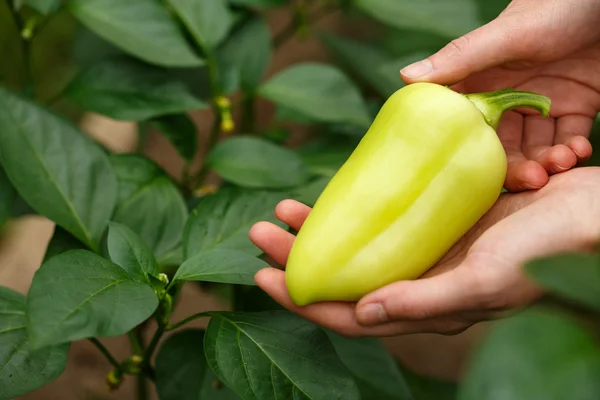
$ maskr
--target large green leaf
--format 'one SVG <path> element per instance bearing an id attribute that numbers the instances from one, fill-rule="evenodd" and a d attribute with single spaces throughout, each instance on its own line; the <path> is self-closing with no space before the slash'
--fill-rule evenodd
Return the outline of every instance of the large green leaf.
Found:
<path id="1" fill-rule="evenodd" d="M 75 237 L 67 231 L 60 227 L 55 225 L 53 234 L 47 247 L 44 255 L 43 262 L 59 254 L 61 254 L 70 250 L 79 249 L 86 249 L 86 246 L 82 243 Z"/>
<path id="2" fill-rule="evenodd" d="M 320 138 L 307 143 L 295 151 L 302 157 L 302 158 L 311 174 L 332 178 L 347 160 L 355 149 L 357 144 L 356 140 L 342 140 L 338 138 Z"/>
<path id="3" fill-rule="evenodd" d="M 243 251 L 251 255 L 258 256 L 263 252 L 248 239 L 248 233 L 252 225 L 260 221 L 268 221 L 283 226 L 281 222 L 274 217 L 274 207 L 286 197 L 284 193 L 250 190 L 235 188 L 223 188 L 215 194 L 206 197 L 192 212 L 184 230 L 183 249 L 184 257 L 188 259 L 201 252 L 218 249 Z"/>
<path id="4" fill-rule="evenodd" d="M 306 183 L 293 188 L 290 190 L 289 197 L 305 204 L 311 207 L 313 206 L 330 181 L 330 178 L 326 177 L 317 177 L 313 179 Z"/>
<path id="5" fill-rule="evenodd" d="M 149 63 L 171 67 L 190 67 L 202 65 L 204 61 L 196 55 L 175 21 L 158 1 L 148 0 L 71 0 L 68 4 L 69 9 L 83 25 L 101 37 L 127 52 Z"/>
<path id="6" fill-rule="evenodd" d="M 465 377 L 460 386 L 458 400 L 556 400 L 573 399 L 590 400 L 600 398 L 600 351 L 596 342 L 592 336 L 568 317 L 557 311 L 534 308 L 497 324 L 475 353 L 468 367 Z"/>
<path id="7" fill-rule="evenodd" d="M 359 391 L 349 373 L 340 360 L 324 331 L 300 317 L 285 311 L 255 313 L 214 313 L 209 323 L 204 342 L 206 358 L 210 367 L 225 384 L 246 400 L 279 399 L 348 400 L 361 399 Z"/>
<path id="8" fill-rule="evenodd" d="M 27 311 L 29 331 L 32 347 L 39 348 L 91 337 L 112 337 L 124 334 L 151 316 L 157 308 L 158 300 L 152 288 L 148 285 L 134 281 L 125 270 L 110 261 L 86 250 L 72 250 L 56 256 L 46 261 L 34 276 L 27 300 Z"/>
<path id="9" fill-rule="evenodd" d="M 353 73 L 359 76 L 370 85 L 376 89 L 378 93 L 387 98 L 403 85 L 399 73 L 392 79 L 382 73 L 379 69 L 380 66 L 391 60 L 391 56 L 379 47 L 334 35 L 329 33 L 323 33 L 321 37 L 326 46 L 332 51 L 338 60 L 351 69 Z"/>
<path id="10" fill-rule="evenodd" d="M 34 352 L 30 346 L 27 328 L 26 305 L 26 297 L 5 287 L 0 287 L 0 400 L 9 400 L 38 389 L 53 381 L 61 375 L 67 363 L 67 356 L 70 345 L 66 344 L 48 347 Z"/>
<path id="11" fill-rule="evenodd" d="M 189 329 L 175 333 L 165 340 L 158 352 L 156 359 L 156 387 L 160 400 L 235 400 L 240 398 L 229 389 L 221 385 L 215 385 L 216 377 L 207 364 L 203 348 L 204 330 Z"/>
<path id="12" fill-rule="evenodd" d="M 405 86 L 400 77 L 400 70 L 409 65 L 415 62 L 426 58 L 430 54 L 423 52 L 417 52 L 389 60 L 383 63 L 376 68 L 377 73 L 385 80 L 389 82 L 390 86 L 395 91 Z"/>
<path id="13" fill-rule="evenodd" d="M 600 312 L 600 257 L 597 255 L 593 255 L 581 253 L 575 253 L 571 254 L 567 253 L 533 260 L 526 265 L 526 270 L 533 278 L 536 282 L 554 294 Z"/>
<path id="14" fill-rule="evenodd" d="M 213 282 L 232 284 L 248 285 L 252 286 L 255 285 L 254 276 L 259 270 L 270 266 L 266 262 L 245 252 L 236 250 L 220 250 L 218 249 L 201 252 L 185 261 L 179 268 L 172 280 L 183 280 Z"/>
<path id="15" fill-rule="evenodd" d="M 16 193 L 10 181 L 2 168 L 0 166 L 0 227 L 2 227 L 6 221 L 10 218 L 12 213 L 13 207 L 16 197 Z"/>
<path id="16" fill-rule="evenodd" d="M 421 0 L 417 2 L 413 0 L 353 0 L 354 6 L 374 18 L 388 25 L 399 28 L 409 28 L 434 33 L 452 39 L 473 30 L 482 24 L 479 18 L 478 9 L 475 0 Z"/>
<path id="17" fill-rule="evenodd" d="M 492 1 L 486 0 L 476 0 L 477 4 L 479 8 L 479 14 L 483 22 L 488 22 L 494 19 L 510 4 L 511 0 L 496 0 Z"/>
<path id="18" fill-rule="evenodd" d="M 365 338 L 351 339 L 343 337 L 331 331 L 327 331 L 329 337 L 342 361 L 352 373 L 364 400 L 415 400 L 403 376 L 394 359 L 379 339 L 371 338 Z"/>
<path id="19" fill-rule="evenodd" d="M 230 3 L 235 5 L 248 6 L 262 8 L 272 8 L 281 6 L 289 4 L 291 0 L 229 0 Z"/>
<path id="20" fill-rule="evenodd" d="M 182 113 L 191 110 L 203 109 L 208 107 L 207 103 L 194 96 L 183 82 L 175 79 L 164 70 L 130 58 L 109 58 L 94 64 L 80 73 L 70 84 L 65 93 L 70 100 L 87 110 L 99 113 L 118 120 L 141 121 L 160 116 Z"/>
<path id="21" fill-rule="evenodd" d="M 151 284 L 148 275 L 156 277 L 159 272 L 159 268 L 152 251 L 142 240 L 136 233 L 126 226 L 115 222 L 110 222 L 107 240 L 108 251 L 111 259 L 115 264 L 121 266 L 135 281 Z"/>
<path id="22" fill-rule="evenodd" d="M 115 206 L 117 191 L 117 182 L 106 155 L 98 145 L 94 143 L 74 126 L 64 119 L 0 87 L 0 159 L 7 174 L 20 195 L 35 211 L 60 225 L 92 249 L 98 249 L 100 241 Z"/>
<path id="23" fill-rule="evenodd" d="M 268 67 L 271 57 L 271 38 L 269 28 L 262 18 L 256 17 L 247 21 L 234 31 L 227 39 L 218 50 L 219 57 L 223 66 L 233 70 L 233 73 L 244 91 L 252 93 L 259 85 Z"/>
<path id="24" fill-rule="evenodd" d="M 397 364 L 402 372 L 406 382 L 410 388 L 415 400 L 456 400 L 457 389 L 458 385 L 456 381 L 438 379 L 416 373 L 399 362 Z"/>
<path id="25" fill-rule="evenodd" d="M 342 72 L 334 66 L 315 62 L 303 62 L 295 65 L 277 73 L 259 88 L 259 95 L 279 105 L 284 106 L 321 122 L 334 122 L 355 124 L 362 127 L 368 127 L 372 120 L 365 102 L 355 84 Z"/>
<path id="26" fill-rule="evenodd" d="M 207 52 L 211 51 L 224 39 L 232 25 L 233 19 L 225 1 L 221 0 L 166 0 L 179 16 L 200 46 Z"/>
<path id="27" fill-rule="evenodd" d="M 307 171 L 300 157 L 291 150 L 278 146 L 269 141 L 260 138 L 245 136 L 240 136 L 223 141 L 216 145 L 210 153 L 206 161 L 209 166 L 224 179 L 237 185 L 252 188 L 282 188 L 294 186 L 301 183 L 307 179 Z"/>
<path id="28" fill-rule="evenodd" d="M 156 257 L 163 256 L 177 247 L 181 242 L 182 232 L 188 217 L 188 211 L 183 196 L 179 190 L 164 172 L 148 159 L 138 155 L 130 154 L 121 154 L 111 156 L 111 161 L 117 174 L 119 182 L 119 201 L 114 215 L 113 220 L 127 226 L 140 236 L 146 245 L 153 250 Z"/>
<path id="29" fill-rule="evenodd" d="M 55 12 L 61 7 L 62 0 L 25 0 L 25 3 L 39 12 L 43 14 L 49 14 Z"/>
<path id="30" fill-rule="evenodd" d="M 168 139 L 180 155 L 189 163 L 193 161 L 197 151 L 198 145 L 198 136 L 196 127 L 193 121 L 189 118 L 187 114 L 180 114 L 176 115 L 169 115 L 155 118 L 149 121 L 162 135 Z"/>
<path id="31" fill-rule="evenodd" d="M 448 43 L 448 39 L 435 33 L 409 29 L 405 29 L 389 28 L 383 37 L 379 40 L 376 43 L 386 50 L 392 57 L 403 57 L 418 52 L 425 52 L 430 55 L 441 49 Z"/>

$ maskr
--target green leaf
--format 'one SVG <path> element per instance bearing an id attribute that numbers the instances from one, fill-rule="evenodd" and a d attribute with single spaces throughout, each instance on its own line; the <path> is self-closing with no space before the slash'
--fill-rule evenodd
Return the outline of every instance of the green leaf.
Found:
<path id="1" fill-rule="evenodd" d="M 137 282 L 146 283 L 150 283 L 148 275 L 157 276 L 159 272 L 159 268 L 156 260 L 151 250 L 134 231 L 122 224 L 111 222 L 109 225 L 107 244 L 110 257 L 113 262 L 121 267 Z"/>
<path id="2" fill-rule="evenodd" d="M 94 64 L 79 74 L 70 84 L 65 93 L 70 100 L 87 110 L 99 113 L 117 120 L 136 121 L 142 121 L 150 118 L 207 108 L 207 104 L 193 95 L 183 82 L 176 80 L 163 70 L 136 60 L 119 57 L 105 60 Z"/>
<path id="3" fill-rule="evenodd" d="M 294 186 L 301 183 L 307 179 L 307 171 L 301 159 L 292 151 L 260 138 L 245 136 L 239 136 L 218 143 L 210 153 L 206 161 L 211 168 L 224 179 L 237 185 L 250 188 L 282 188 Z"/>
<path id="4" fill-rule="evenodd" d="M 113 337 L 124 334 L 151 316 L 158 306 L 158 299 L 151 287 L 135 281 L 121 267 L 95 254 L 85 250 L 72 250 L 49 259 L 41 267 L 34 276 L 27 300 L 27 313 L 32 347 L 38 349 L 43 347 L 91 337 Z"/>
<path id="5" fill-rule="evenodd" d="M 381 46 L 393 57 L 400 57 L 407 56 L 414 53 L 420 52 L 424 52 L 430 55 L 438 51 L 448 43 L 448 39 L 434 33 L 416 30 L 389 28 L 385 35 L 374 44 Z"/>
<path id="6" fill-rule="evenodd" d="M 228 0 L 232 4 L 242 6 L 254 7 L 267 9 L 268 8 L 273 8 L 282 6 L 290 4 L 290 0 Z"/>
<path id="7" fill-rule="evenodd" d="M 233 400 L 240 399 L 228 387 L 215 387 L 216 377 L 207 364 L 203 348 L 204 330 L 188 329 L 173 334 L 163 343 L 156 357 L 156 386 L 160 400 Z"/>
<path id="8" fill-rule="evenodd" d="M 487 23 L 494 19 L 510 4 L 511 0 L 496 0 L 492 1 L 486 0 L 476 0 L 479 9 L 479 13 L 483 22 Z"/>
<path id="9" fill-rule="evenodd" d="M 479 18 L 477 5 L 474 0 L 421 0 L 417 2 L 410 0 L 354 0 L 354 6 L 368 15 L 384 23 L 397 28 L 410 28 L 440 35 L 449 39 L 453 39 L 477 28 L 482 24 Z"/>
<path id="10" fill-rule="evenodd" d="M 529 262 L 526 266 L 526 272 L 531 275 L 536 282 L 554 294 L 571 301 L 575 302 L 599 312 L 600 312 L 600 257 L 597 255 L 593 255 L 581 253 L 566 253 L 538 259 Z"/>
<path id="11" fill-rule="evenodd" d="M 110 157 L 119 181 L 119 201 L 112 221 L 124 224 L 138 234 L 146 245 L 154 251 L 155 257 L 160 258 L 176 248 L 181 242 L 182 232 L 188 217 L 188 211 L 182 194 L 165 173 L 150 160 L 142 156 L 131 154 L 123 154 Z"/>
<path id="12" fill-rule="evenodd" d="M 178 153 L 189 163 L 194 160 L 198 146 L 198 138 L 196 126 L 190 118 L 185 114 L 178 114 L 159 117 L 149 121 L 161 134 L 171 142 Z"/>
<path id="13" fill-rule="evenodd" d="M 16 192 L 13 187 L 4 170 L 0 166 L 0 228 L 4 225 L 11 216 L 16 197 Z"/>
<path id="14" fill-rule="evenodd" d="M 60 0 L 25 0 L 25 3 L 42 14 L 46 15 L 52 13 L 56 12 L 60 8 L 62 1 Z"/>
<path id="15" fill-rule="evenodd" d="M 120 153 L 118 154 L 112 154 L 109 159 L 112 167 L 118 179 L 118 201 L 121 202 L 130 197 L 143 186 L 147 186 L 155 178 L 163 174 L 162 169 L 155 163 L 149 159 L 141 155 L 133 153 Z"/>
<path id="16" fill-rule="evenodd" d="M 75 64 L 81 69 L 87 69 L 97 63 L 100 63 L 107 59 L 128 56 L 125 52 L 84 26 L 80 26 L 76 36 L 73 38 L 72 53 L 72 57 Z"/>
<path id="17" fill-rule="evenodd" d="M 267 70 L 272 55 L 270 31 L 268 25 L 264 22 L 262 18 L 256 17 L 247 21 L 234 31 L 227 39 L 218 50 L 218 54 L 222 64 L 228 68 L 232 69 L 243 90 L 252 94 L 259 85 Z"/>
<path id="18" fill-rule="evenodd" d="M 171 18 L 164 7 L 158 1 L 138 0 L 70 0 L 68 7 L 72 14 L 86 27 L 109 42 L 129 53 L 149 63 L 170 67 L 191 67 L 203 65 L 203 60 L 195 54 L 175 20 Z"/>
<path id="19" fill-rule="evenodd" d="M 313 206 L 330 181 L 330 178 L 326 177 L 318 177 L 312 180 L 307 183 L 294 188 L 290 191 L 290 195 L 289 197 L 305 204 L 311 207 Z"/>
<path id="20" fill-rule="evenodd" d="M 358 75 L 366 82 L 377 90 L 379 94 L 387 98 L 404 85 L 398 72 L 392 79 L 380 72 L 379 67 L 391 60 L 391 56 L 375 45 L 370 45 L 338 36 L 328 33 L 322 33 L 320 36 L 323 42 L 342 64 L 349 67 L 353 73 Z"/>
<path id="21" fill-rule="evenodd" d="M 376 68 L 376 72 L 385 80 L 389 82 L 389 84 L 395 91 L 405 86 L 400 77 L 400 70 L 409 65 L 420 60 L 424 59 L 430 55 L 427 53 L 421 52 L 417 52 L 394 59 L 392 59 L 380 65 Z"/>
<path id="22" fill-rule="evenodd" d="M 326 139 L 323 139 L 308 143 L 296 150 L 301 157 L 311 174 L 332 178 L 348 159 L 356 147 L 355 141 L 347 140 L 346 141 Z"/>
<path id="23" fill-rule="evenodd" d="M 32 351 L 29 341 L 27 329 L 26 304 L 26 297 L 5 287 L 0 287 L 0 388 L 0 400 L 10 400 L 38 389 L 57 379 L 62 373 L 66 365 L 70 344 L 49 347 L 38 351 Z"/>
<path id="24" fill-rule="evenodd" d="M 596 399 L 600 393 L 600 353 L 596 341 L 587 331 L 558 311 L 533 308 L 497 324 L 475 353 L 467 368 L 466 375 L 460 386 L 458 400 L 513 400 L 520 399 L 535 400 Z"/>
<path id="25" fill-rule="evenodd" d="M 275 206 L 285 198 L 285 194 L 275 192 L 250 190 L 230 187 L 222 189 L 215 194 L 206 197 L 192 212 L 184 230 L 183 248 L 184 258 L 188 259 L 201 252 L 212 250 L 235 250 L 242 251 L 254 256 L 262 254 L 261 250 L 252 243 L 248 237 L 249 229 L 258 221 L 268 221 L 280 226 L 284 225 L 274 217 Z"/>
<path id="26" fill-rule="evenodd" d="M 441 380 L 417 374 L 399 363 L 397 363 L 405 379 L 413 394 L 414 400 L 456 400 L 458 384 L 454 381 L 446 380 Z"/>
<path id="27" fill-rule="evenodd" d="M 61 254 L 70 250 L 79 249 L 86 249 L 86 246 L 70 233 L 59 226 L 55 226 L 53 234 L 47 247 L 44 255 L 43 262 L 59 254 Z"/>
<path id="28" fill-rule="evenodd" d="M 342 361 L 351 372 L 360 390 L 363 399 L 392 400 L 415 400 L 403 376 L 394 359 L 378 338 L 362 338 L 352 339 L 343 337 L 331 331 L 327 330 L 328 335 L 337 353 Z"/>
<path id="29" fill-rule="evenodd" d="M 166 0 L 179 16 L 198 44 L 207 52 L 213 49 L 225 38 L 231 27 L 233 20 L 230 12 L 225 1 L 221 0 Z"/>
<path id="30" fill-rule="evenodd" d="M 214 313 L 209 323 L 204 342 L 206 358 L 210 367 L 225 384 L 246 400 L 279 399 L 306 399 L 349 400 L 360 399 L 360 394 L 348 371 L 341 362 L 326 334 L 319 328 L 300 317 L 285 311 L 255 313 L 230 313 L 226 312 Z"/>
<path id="31" fill-rule="evenodd" d="M 27 100 L 0 87 L 0 158 L 5 171 L 22 198 L 38 213 L 48 218 L 67 230 L 92 249 L 97 250 L 115 205 L 117 193 L 117 183 L 106 155 L 101 148 L 66 120 Z"/>
<path id="32" fill-rule="evenodd" d="M 186 260 L 179 268 L 172 280 L 199 281 L 223 283 L 255 286 L 254 276 L 259 270 L 270 266 L 266 262 L 256 257 L 244 252 L 235 250 L 210 250 L 198 254 Z"/>
<path id="33" fill-rule="evenodd" d="M 261 96 L 277 104 L 282 105 L 322 122 L 344 122 L 358 125 L 365 128 L 370 126 L 371 120 L 367 106 L 355 84 L 340 70 L 330 65 L 313 62 L 304 62 L 288 68 L 276 74 L 263 84 L 259 90 Z"/>

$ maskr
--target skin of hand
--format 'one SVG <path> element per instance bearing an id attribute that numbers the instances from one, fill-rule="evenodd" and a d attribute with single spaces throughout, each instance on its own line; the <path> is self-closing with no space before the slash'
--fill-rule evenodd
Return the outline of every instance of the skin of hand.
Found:
<path id="1" fill-rule="evenodd" d="M 513 312 L 532 303 L 545 293 L 526 276 L 522 269 L 525 262 L 535 258 L 564 252 L 593 250 L 600 237 L 600 167 L 584 167 L 553 175 L 542 189 L 515 193 L 503 193 L 490 211 L 433 267 L 419 279 L 392 283 L 366 295 L 357 302 L 322 302 L 300 307 L 296 306 L 289 297 L 285 282 L 285 272 L 278 268 L 264 268 L 254 276 L 258 286 L 287 309 L 311 321 L 348 337 L 375 337 L 421 333 L 457 334 L 478 322 L 497 318 L 505 312 Z M 285 265 L 295 237 L 292 233 L 269 222 L 257 222 L 249 232 L 250 239 L 277 263 Z M 310 211 L 309 207 L 293 200 L 283 200 L 275 209 L 276 218 L 298 231 Z"/>
<path id="2" fill-rule="evenodd" d="M 505 148 L 509 163 L 505 187 L 510 191 L 537 189 L 547 184 L 549 176 L 583 164 L 591 156 L 592 148 L 588 140 L 594 120 L 600 108 L 600 6 L 598 0 L 513 0 L 505 10 L 493 21 L 454 40 L 438 52 L 401 70 L 400 74 L 405 83 L 430 82 L 446 85 L 461 93 L 485 92 L 509 87 L 534 92 L 548 96 L 553 101 L 549 118 L 542 118 L 532 110 L 515 110 L 506 113 L 498 129 L 498 134 Z"/>

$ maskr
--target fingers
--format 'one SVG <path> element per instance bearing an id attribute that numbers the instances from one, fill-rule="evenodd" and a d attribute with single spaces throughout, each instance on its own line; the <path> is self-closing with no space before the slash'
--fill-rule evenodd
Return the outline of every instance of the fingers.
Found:
<path id="1" fill-rule="evenodd" d="M 515 192 L 542 188 L 548 181 L 548 173 L 537 162 L 528 160 L 523 153 L 522 147 L 524 124 L 524 116 L 514 111 L 510 111 L 505 114 L 497 131 L 499 138 L 505 148 L 508 164 L 507 169 L 507 173 L 504 186 L 508 191 Z"/>
<path id="2" fill-rule="evenodd" d="M 570 148 L 576 155 L 578 164 L 583 164 L 592 156 L 592 147 L 588 139 L 590 135 L 593 125 L 593 120 L 591 117 L 583 115 L 568 115 L 558 119 L 557 124 L 557 130 L 554 142 L 554 144 L 563 144 Z"/>
<path id="3" fill-rule="evenodd" d="M 257 223 L 252 226 L 249 232 L 249 237 L 252 242 L 276 262 L 283 266 L 285 266 L 295 238 L 293 234 L 272 223 L 263 221 Z M 283 200 L 275 207 L 275 215 L 279 220 L 288 225 L 297 231 L 299 230 L 310 212 L 311 208 L 301 203 L 294 200 Z"/>
<path id="4" fill-rule="evenodd" d="M 534 160 L 553 145 L 555 133 L 555 119 L 543 117 L 536 115 L 529 115 L 524 118 L 524 127 L 522 145 L 522 149 L 525 156 L 529 159 Z"/>
<path id="5" fill-rule="evenodd" d="M 452 84 L 464 79 L 471 74 L 492 67 L 500 65 L 519 58 L 520 45 L 511 33 L 511 29 L 506 27 L 502 22 L 493 21 L 451 42 L 438 52 L 426 59 L 410 65 L 401 70 L 400 74 L 406 83 L 411 83 L 421 81 L 434 82 L 440 84 Z"/>
<path id="6" fill-rule="evenodd" d="M 281 221 L 293 228 L 294 230 L 299 231 L 302 225 L 310 213 L 311 208 L 303 203 L 294 200 L 288 199 L 280 202 L 276 207 L 275 212 L 275 216 Z"/>
<path id="7" fill-rule="evenodd" d="M 356 319 L 362 326 L 371 326 L 398 320 L 427 320 L 467 311 L 477 307 L 480 303 L 481 288 L 474 272 L 459 267 L 444 274 L 438 275 L 430 278 L 395 282 L 367 295 L 358 302 L 356 308 Z"/>
<path id="8" fill-rule="evenodd" d="M 577 165 L 577 157 L 573 151 L 568 147 L 564 145 L 556 145 L 549 148 L 540 155 L 537 158 L 538 163 L 551 175 L 569 170 Z"/>
<path id="9" fill-rule="evenodd" d="M 295 238 L 295 235 L 270 222 L 258 222 L 252 226 L 249 232 L 249 237 L 252 242 L 265 253 L 280 265 L 285 266 Z"/>
<path id="10" fill-rule="evenodd" d="M 344 336 L 351 337 L 378 337 L 427 332 L 431 333 L 454 334 L 462 331 L 472 324 L 471 322 L 452 317 L 415 321 L 396 321 L 373 326 L 364 326 L 358 323 L 355 313 L 355 303 L 347 302 L 322 302 L 300 307 L 296 306 L 290 299 L 285 282 L 285 272 L 272 268 L 267 268 L 258 272 L 255 277 L 258 286 L 268 294 L 276 301 L 288 310 L 320 326 L 334 331 Z"/>
<path id="11" fill-rule="evenodd" d="M 581 136 L 574 136 L 569 139 L 565 144 L 571 149 L 576 156 L 578 165 L 582 165 L 589 160 L 593 153 L 592 146 L 590 142 L 587 137 Z"/>

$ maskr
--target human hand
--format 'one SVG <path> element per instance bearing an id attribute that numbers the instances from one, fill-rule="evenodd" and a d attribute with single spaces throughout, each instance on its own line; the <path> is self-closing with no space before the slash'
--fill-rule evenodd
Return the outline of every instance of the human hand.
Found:
<path id="1" fill-rule="evenodd" d="M 513 0 L 507 8 L 493 21 L 451 42 L 437 53 L 402 70 L 400 74 L 406 83 L 427 81 L 450 86 L 460 93 L 491 91 L 508 87 L 547 95 L 552 101 L 550 118 L 542 118 L 527 110 L 511 111 L 506 113 L 497 131 L 507 153 L 508 167 L 505 188 L 510 191 L 537 189 L 547 184 L 550 175 L 561 172 L 582 164 L 591 156 L 592 148 L 588 140 L 595 117 L 600 110 L 600 76 L 598 72 L 600 61 L 600 3 L 596 0 Z"/>
<path id="2" fill-rule="evenodd" d="M 515 309 L 535 301 L 543 292 L 523 274 L 522 265 L 529 259 L 565 251 L 586 251 L 594 248 L 600 235 L 600 168 L 586 167 L 553 176 L 545 187 L 537 191 L 503 194 L 491 210 L 432 268 L 419 279 L 392 283 L 365 296 L 357 302 L 322 302 L 300 307 L 296 306 L 289 297 L 285 282 L 285 272 L 276 268 L 266 268 L 256 273 L 255 280 L 261 288 L 284 307 L 315 323 L 349 337 L 388 336 L 415 333 L 432 333 L 451 334 L 458 333 L 478 322 L 495 318 L 498 312 Z M 249 234 L 251 240 L 277 263 L 284 266 L 296 236 L 269 222 L 259 222 L 252 227 Z M 276 207 L 276 217 L 298 231 L 311 209 L 305 205 L 292 200 L 285 200 Z"/>

